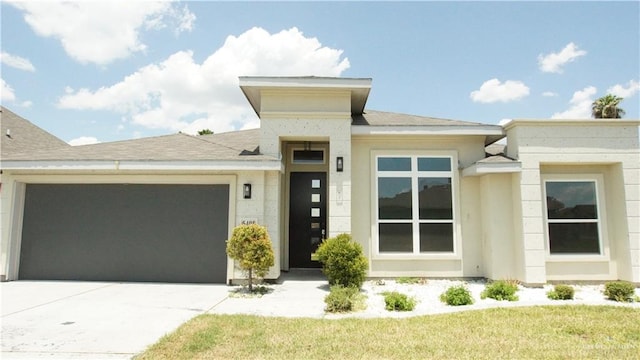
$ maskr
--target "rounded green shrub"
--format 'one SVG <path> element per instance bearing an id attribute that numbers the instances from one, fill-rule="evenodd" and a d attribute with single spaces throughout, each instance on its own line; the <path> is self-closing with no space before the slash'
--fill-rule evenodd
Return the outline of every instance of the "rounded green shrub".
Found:
<path id="1" fill-rule="evenodd" d="M 389 311 L 411 311 L 415 308 L 416 302 L 415 298 L 406 295 L 395 291 L 392 292 L 387 292 L 383 293 L 384 298 L 385 302 L 385 309 Z"/>
<path id="2" fill-rule="evenodd" d="M 558 284 L 553 287 L 555 288 L 547 293 L 547 297 L 552 300 L 572 300 L 574 297 L 575 291 L 573 287 L 569 285 Z"/>
<path id="3" fill-rule="evenodd" d="M 316 254 L 323 267 L 323 272 L 327 277 L 330 285 L 341 285 L 345 287 L 361 287 L 365 279 L 368 263 L 361 245 L 352 241 L 351 236 L 347 234 L 340 234 L 338 236 L 324 240 L 318 248 Z"/>
<path id="4" fill-rule="evenodd" d="M 249 291 L 253 291 L 253 276 L 264 277 L 267 273 L 270 267 L 274 265 L 274 254 L 272 244 L 266 228 L 257 224 L 250 224 L 248 225 L 240 225 L 234 228 L 232 236 L 227 242 L 226 251 L 230 258 L 234 259 L 239 268 L 246 271 L 248 275 L 248 279 Z"/>
<path id="5" fill-rule="evenodd" d="M 335 285 L 330 288 L 330 292 L 324 299 L 326 306 L 324 311 L 333 313 L 340 312 L 348 312 L 360 310 L 365 308 L 365 297 L 357 287 L 344 287 L 340 285 Z"/>
<path id="6" fill-rule="evenodd" d="M 445 292 L 440 295 L 440 300 L 448 305 L 455 306 L 468 305 L 473 304 L 474 300 L 469 291 L 464 285 L 459 285 L 457 286 L 453 286 L 448 288 Z"/>
<path id="7" fill-rule="evenodd" d="M 634 285 L 630 282 L 626 281 L 614 281 L 605 283 L 605 289 L 604 294 L 608 299 L 620 302 L 632 302 L 634 299 L 634 293 L 635 289 Z"/>
<path id="8" fill-rule="evenodd" d="M 519 297 L 515 294 L 518 290 L 517 284 L 503 280 L 499 280 L 490 283 L 485 286 L 485 288 L 481 294 L 481 298 L 484 299 L 488 297 L 500 301 L 504 300 L 513 301 L 517 301 Z"/>

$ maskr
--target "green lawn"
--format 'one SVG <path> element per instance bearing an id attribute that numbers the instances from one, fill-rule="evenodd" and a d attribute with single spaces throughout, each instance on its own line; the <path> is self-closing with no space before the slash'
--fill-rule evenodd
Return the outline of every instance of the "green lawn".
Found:
<path id="1" fill-rule="evenodd" d="M 640 310 L 613 306 L 550 306 L 546 307 L 502 308 L 400 319 L 293 319 L 235 315 L 201 315 L 186 323 L 173 333 L 166 336 L 135 359 L 399 359 L 579 359 L 637 359 L 640 355 Z"/>

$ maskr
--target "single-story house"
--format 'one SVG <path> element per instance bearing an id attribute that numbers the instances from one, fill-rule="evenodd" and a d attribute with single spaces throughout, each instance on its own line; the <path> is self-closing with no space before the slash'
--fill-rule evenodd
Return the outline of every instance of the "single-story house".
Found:
<path id="1" fill-rule="evenodd" d="M 372 81 L 366 78 L 284 77 L 240 77 L 239 86 L 260 119 L 260 129 L 196 136 L 180 134 L 72 147 L 2 107 L 1 237 L 0 275 L 3 280 L 48 279 L 227 283 L 244 276 L 225 255 L 225 243 L 235 225 L 255 222 L 267 226 L 276 255 L 276 263 L 266 277 L 275 278 L 288 269 L 318 267 L 311 255 L 323 238 L 347 232 L 362 246 L 369 263 L 368 277 L 483 277 L 491 279 L 515 279 L 534 286 L 553 281 L 601 281 L 619 279 L 640 283 L 640 173 L 639 120 L 613 119 L 539 120 L 513 120 L 503 126 L 365 110 Z"/>

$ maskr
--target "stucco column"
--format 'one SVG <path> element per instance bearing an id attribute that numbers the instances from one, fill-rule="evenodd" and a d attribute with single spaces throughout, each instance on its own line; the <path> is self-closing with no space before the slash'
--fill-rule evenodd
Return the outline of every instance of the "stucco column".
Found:
<path id="1" fill-rule="evenodd" d="M 350 118 L 333 122 L 336 126 L 331 130 L 330 141 L 329 182 L 328 215 L 329 231 L 328 236 L 333 237 L 342 233 L 351 233 L 351 145 Z M 338 173 L 337 168 L 337 157 L 342 157 L 344 162 L 343 171 Z"/>
<path id="2" fill-rule="evenodd" d="M 540 174 L 540 166 L 538 162 L 529 160 L 521 159 L 523 169 L 520 175 L 520 181 L 519 185 L 520 193 L 520 207 L 522 218 L 522 267 L 523 281 L 528 284 L 542 284 L 546 283 L 546 271 L 544 225 L 542 214 L 544 210 Z"/>

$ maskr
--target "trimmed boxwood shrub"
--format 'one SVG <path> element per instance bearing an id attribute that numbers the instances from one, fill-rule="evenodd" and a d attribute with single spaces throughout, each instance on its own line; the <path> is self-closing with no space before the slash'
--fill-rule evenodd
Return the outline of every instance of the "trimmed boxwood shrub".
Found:
<path id="1" fill-rule="evenodd" d="M 633 302 L 634 298 L 634 294 L 635 288 L 633 284 L 627 281 L 614 281 L 605 283 L 605 289 L 604 294 L 608 299 L 620 302 Z"/>
<path id="2" fill-rule="evenodd" d="M 569 285 L 558 284 L 553 287 L 555 288 L 547 293 L 547 297 L 552 300 L 572 300 L 574 297 L 575 291 L 573 287 Z"/>
<path id="3" fill-rule="evenodd" d="M 353 287 L 360 288 L 364 282 L 368 263 L 366 257 L 364 256 L 362 246 L 352 240 L 350 235 L 346 234 L 341 234 L 333 238 L 325 239 L 317 249 L 316 254 L 323 267 L 323 272 L 327 277 L 330 285 L 341 285 L 345 287 Z"/>
<path id="4" fill-rule="evenodd" d="M 468 305 L 473 304 L 474 300 L 469 291 L 464 285 L 459 285 L 457 286 L 453 286 L 448 288 L 445 292 L 440 295 L 440 300 L 448 305 L 455 306 Z"/>
<path id="5" fill-rule="evenodd" d="M 344 287 L 340 285 L 335 285 L 330 288 L 330 292 L 324 299 L 326 306 L 324 311 L 333 313 L 340 312 L 350 312 L 364 309 L 366 307 L 365 302 L 365 297 L 357 287 Z"/>
<path id="6" fill-rule="evenodd" d="M 395 291 L 392 292 L 384 292 L 383 294 L 385 302 L 385 309 L 391 311 L 411 311 L 415 308 L 416 302 L 415 298 L 406 295 Z"/>
<path id="7" fill-rule="evenodd" d="M 517 301 L 519 297 L 515 294 L 518 290 L 517 284 L 503 280 L 499 280 L 490 283 L 485 286 L 485 288 L 481 294 L 481 298 L 484 299 L 488 297 L 500 301 L 504 300 L 513 301 Z"/>

